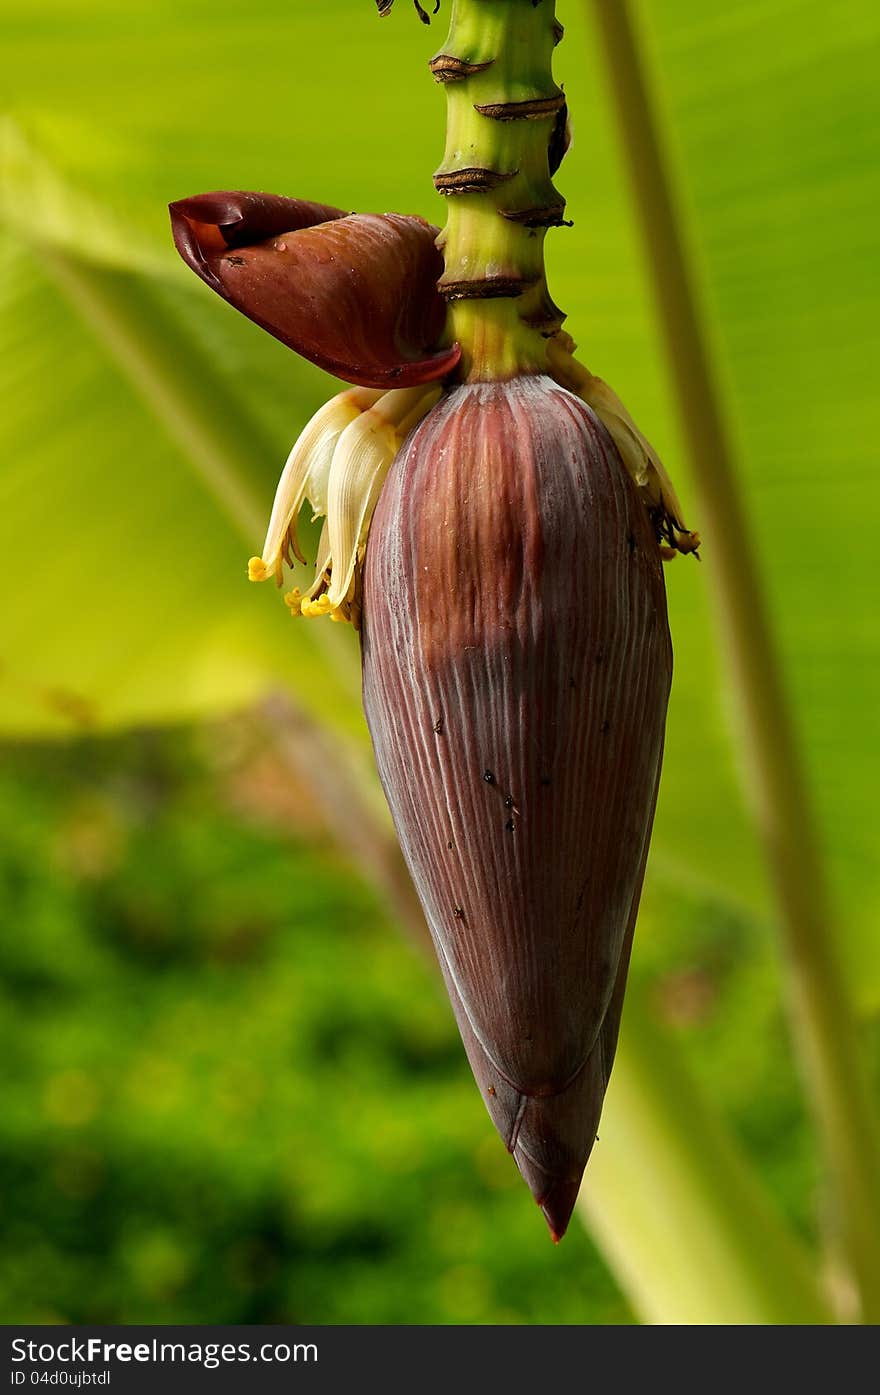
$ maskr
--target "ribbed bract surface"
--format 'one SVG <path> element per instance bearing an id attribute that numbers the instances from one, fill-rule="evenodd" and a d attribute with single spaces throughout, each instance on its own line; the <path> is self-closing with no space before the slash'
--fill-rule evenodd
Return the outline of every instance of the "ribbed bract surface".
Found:
<path id="1" fill-rule="evenodd" d="M 363 632 L 364 703 L 381 779 L 409 867 L 425 911 L 469 1059 L 492 1117 L 557 1235 L 565 1229 L 593 1138 L 614 1053 L 628 958 L 654 810 L 672 662 L 661 564 L 650 521 L 606 431 L 586 405 L 546 377 L 524 377 L 505 382 L 454 388 L 415 430 L 392 467 L 373 520 L 366 557 Z"/>

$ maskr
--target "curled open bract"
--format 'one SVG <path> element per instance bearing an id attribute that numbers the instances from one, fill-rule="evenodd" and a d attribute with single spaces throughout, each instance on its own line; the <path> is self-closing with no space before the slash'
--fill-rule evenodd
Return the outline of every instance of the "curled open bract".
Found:
<path id="1" fill-rule="evenodd" d="M 174 241 L 185 262 L 225 300 L 305 358 L 346 381 L 375 388 L 404 387 L 438 380 L 449 374 L 461 357 L 458 345 L 441 345 L 447 310 L 435 286 L 443 272 L 442 258 L 434 243 L 439 231 L 421 218 L 396 214 L 349 214 L 331 206 L 259 193 L 222 191 L 182 199 L 170 205 Z"/>

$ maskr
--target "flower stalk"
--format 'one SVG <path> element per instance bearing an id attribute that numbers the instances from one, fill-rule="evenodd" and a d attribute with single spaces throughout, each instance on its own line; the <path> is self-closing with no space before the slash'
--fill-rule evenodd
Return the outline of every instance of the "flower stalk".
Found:
<path id="1" fill-rule="evenodd" d="M 454 377 L 461 381 L 504 381 L 519 374 L 546 373 L 588 404 L 606 427 L 649 510 L 665 559 L 697 550 L 700 538 L 683 524 L 683 513 L 666 469 L 613 390 L 574 358 L 575 342 L 562 328 L 565 316 L 549 294 L 544 263 L 544 242 L 548 228 L 566 226 L 565 200 L 552 181 L 570 143 L 565 95 L 552 76 L 553 51 L 564 35 L 552 3 L 533 4 L 531 0 L 454 0 L 449 34 L 429 65 L 436 81 L 446 86 L 447 130 L 444 158 L 434 177 L 435 188 L 447 201 L 447 221 L 436 245 L 443 253 L 444 273 L 437 286 L 448 304 L 445 343 L 459 345 L 462 354 Z"/>
<path id="2" fill-rule="evenodd" d="M 533 5 L 530 0 L 454 0 L 449 35 L 430 65 L 435 80 L 445 86 L 447 99 L 447 139 L 443 161 L 433 179 L 448 205 L 446 226 L 438 242 L 446 267 L 438 288 L 448 303 L 447 339 L 463 346 L 459 375 L 464 381 L 497 380 L 547 370 L 547 339 L 561 327 L 563 317 L 548 295 L 544 265 L 544 240 L 547 228 L 564 222 L 564 200 L 552 184 L 551 169 L 564 152 L 565 98 L 552 76 L 552 52 L 561 32 L 555 22 L 552 3 Z"/>

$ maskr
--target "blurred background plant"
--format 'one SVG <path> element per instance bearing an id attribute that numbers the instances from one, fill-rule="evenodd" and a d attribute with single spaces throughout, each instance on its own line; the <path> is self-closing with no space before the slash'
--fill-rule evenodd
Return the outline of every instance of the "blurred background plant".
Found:
<path id="1" fill-rule="evenodd" d="M 667 571 L 676 665 L 663 783 L 618 1063 L 582 1196 L 584 1221 L 554 1252 L 485 1116 L 430 964 L 397 929 L 416 920 L 377 791 L 359 708 L 357 646 L 342 627 L 300 624 L 244 581 L 244 561 L 259 545 L 279 466 L 300 427 L 334 385 L 191 282 L 170 246 L 165 207 L 175 197 L 216 187 L 268 189 L 360 209 L 443 216 L 429 179 L 440 155 L 443 102 L 425 67 L 441 40 L 401 13 L 381 23 L 367 0 L 336 0 L 333 9 L 257 0 L 240 14 L 200 0 L 46 0 L 37 10 L 4 0 L 5 114 L 0 134 L 1 521 L 5 605 L 0 630 L 0 915 L 2 923 L 2 1320 L 613 1323 L 818 1321 L 877 1314 L 870 1240 L 854 1265 L 844 1240 L 836 1135 L 871 1130 L 858 1089 L 831 1122 L 808 1054 L 799 1075 L 785 1008 L 800 960 L 796 926 L 765 873 L 768 819 L 749 815 L 748 695 L 738 690 L 735 632 L 715 620 L 708 593 L 724 594 L 722 518 L 705 518 L 706 476 L 687 474 L 678 328 L 650 289 L 663 241 L 638 238 L 648 196 L 631 143 L 639 93 L 622 86 L 604 4 L 557 6 L 567 34 L 556 63 L 573 111 L 576 140 L 561 181 L 575 225 L 550 244 L 551 284 L 589 366 L 613 382 L 670 465 L 706 545 L 703 569 L 679 561 Z M 676 216 L 770 617 L 795 739 L 816 813 L 815 843 L 804 849 L 804 885 L 828 883 L 834 912 L 819 927 L 847 1029 L 875 1087 L 880 1056 L 877 817 L 880 626 L 875 598 L 878 279 L 872 232 L 880 192 L 874 140 L 880 15 L 868 0 L 841 0 L 831 28 L 819 0 L 753 0 L 709 9 L 693 0 L 644 0 L 630 9 L 648 83 L 647 119 L 672 172 Z"/>

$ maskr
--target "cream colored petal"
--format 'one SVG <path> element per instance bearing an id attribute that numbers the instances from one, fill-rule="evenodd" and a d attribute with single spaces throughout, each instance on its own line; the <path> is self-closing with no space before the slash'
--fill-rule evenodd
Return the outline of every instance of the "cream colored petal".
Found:
<path id="1" fill-rule="evenodd" d="M 639 489 L 649 508 L 660 512 L 662 519 L 660 526 L 661 535 L 669 540 L 676 551 L 695 552 L 699 545 L 699 535 L 688 530 L 682 520 L 682 509 L 669 476 L 658 454 L 639 430 L 623 403 L 607 383 L 594 375 L 573 356 L 571 337 L 560 334 L 548 343 L 548 363 L 556 380 L 578 396 L 592 408 L 612 437 L 625 467 Z"/>
<path id="2" fill-rule="evenodd" d="M 257 580 L 274 573 L 279 580 L 289 541 L 300 561 L 304 561 L 296 539 L 296 520 L 304 500 L 308 497 L 316 513 L 326 512 L 327 481 L 335 448 L 344 430 L 383 395 L 377 390 L 355 387 L 342 392 L 325 404 L 310 420 L 292 448 L 279 481 L 261 559 L 253 559 L 249 572 Z"/>
<path id="3" fill-rule="evenodd" d="M 584 400 L 594 409 L 613 438 L 626 465 L 638 486 L 648 491 L 652 501 L 662 505 L 677 526 L 684 530 L 681 507 L 669 476 L 658 454 L 640 431 L 617 394 L 601 378 L 591 375 L 588 390 L 582 393 Z"/>
<path id="4" fill-rule="evenodd" d="M 313 598 L 324 583 L 331 566 L 331 554 L 328 524 L 326 518 L 321 531 L 318 545 L 315 575 L 312 585 L 306 594 L 309 598 Z"/>
<path id="5" fill-rule="evenodd" d="M 332 563 L 331 581 L 327 594 L 330 607 L 334 608 L 345 602 L 353 585 L 356 567 L 361 557 L 371 519 L 390 465 L 407 434 L 439 399 L 441 389 L 420 387 L 388 391 L 344 430 L 339 438 L 330 468 L 327 515 Z"/>

